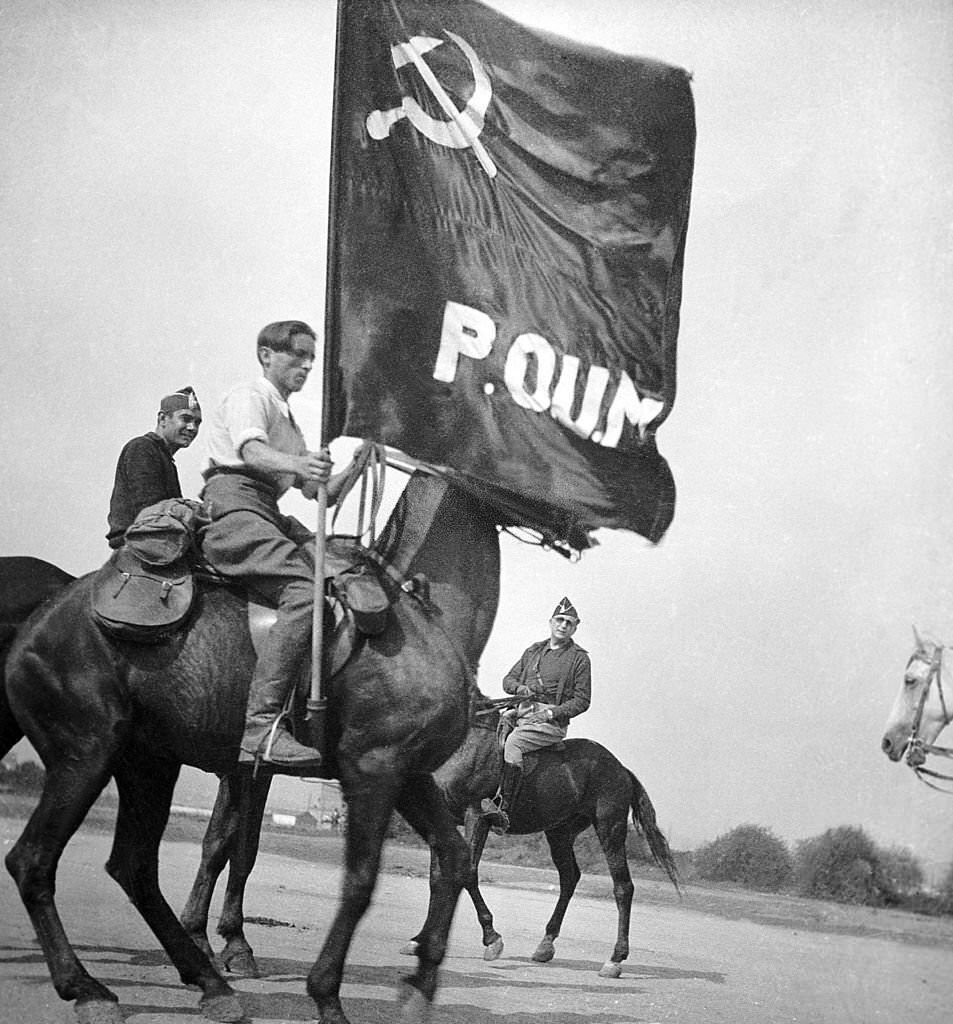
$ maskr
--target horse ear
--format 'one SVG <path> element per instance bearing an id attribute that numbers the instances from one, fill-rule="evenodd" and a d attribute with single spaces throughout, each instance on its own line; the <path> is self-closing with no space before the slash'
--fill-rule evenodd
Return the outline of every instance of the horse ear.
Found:
<path id="1" fill-rule="evenodd" d="M 923 641 L 919 634 L 915 625 L 914 624 L 912 628 L 916 646 L 919 649 L 923 649 L 924 645 Z"/>

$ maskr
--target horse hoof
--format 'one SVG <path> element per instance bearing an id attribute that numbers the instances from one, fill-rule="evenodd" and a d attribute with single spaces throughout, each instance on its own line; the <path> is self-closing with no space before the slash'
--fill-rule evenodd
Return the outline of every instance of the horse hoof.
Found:
<path id="1" fill-rule="evenodd" d="M 78 1024 L 123 1024 L 124 1019 L 117 1002 L 105 1000 L 88 1000 L 75 1004 L 74 1010 Z"/>
<path id="2" fill-rule="evenodd" d="M 483 957 L 484 961 L 492 961 L 498 959 L 502 954 L 504 947 L 504 941 L 500 938 L 487 945 L 484 949 Z"/>
<path id="3" fill-rule="evenodd" d="M 616 979 L 620 977 L 622 973 L 622 969 L 621 964 L 609 961 L 605 963 L 598 972 L 599 977 L 606 978 Z"/>
<path id="4" fill-rule="evenodd" d="M 419 945 L 417 942 L 412 940 L 405 944 L 399 951 L 400 955 L 410 956 L 414 956 L 418 955 Z"/>
<path id="5" fill-rule="evenodd" d="M 406 982 L 400 985 L 398 992 L 398 1003 L 401 1009 L 399 1020 L 403 1024 L 428 1024 L 431 1018 L 431 1004 L 420 990 Z"/>
<path id="6" fill-rule="evenodd" d="M 227 1024 L 234 1024 L 244 1019 L 244 1011 L 238 998 L 234 993 L 207 998 L 201 1000 L 199 1006 L 206 1019 Z"/>
<path id="7" fill-rule="evenodd" d="M 225 971 L 237 977 L 260 978 L 260 972 L 254 955 L 249 952 L 241 952 L 225 957 L 223 954 L 222 963 Z"/>
<path id="8" fill-rule="evenodd" d="M 540 963 L 545 963 L 551 961 L 555 955 L 555 949 L 553 943 L 543 940 L 532 955 L 532 961 Z"/>

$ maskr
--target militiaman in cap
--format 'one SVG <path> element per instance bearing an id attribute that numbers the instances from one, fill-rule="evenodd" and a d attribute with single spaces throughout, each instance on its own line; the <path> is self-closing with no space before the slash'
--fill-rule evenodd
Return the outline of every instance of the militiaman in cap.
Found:
<path id="1" fill-rule="evenodd" d="M 193 411 L 199 409 L 199 403 L 192 387 L 187 386 L 161 398 L 159 412 L 164 413 L 170 413 L 186 409 Z"/>
<path id="2" fill-rule="evenodd" d="M 564 616 L 573 618 L 578 622 L 580 617 L 577 611 L 568 598 L 564 596 L 557 605 L 551 617 Z"/>

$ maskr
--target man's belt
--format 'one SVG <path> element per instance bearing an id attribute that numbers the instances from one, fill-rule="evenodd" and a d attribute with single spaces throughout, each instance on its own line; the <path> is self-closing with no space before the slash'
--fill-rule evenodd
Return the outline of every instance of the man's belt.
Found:
<path id="1" fill-rule="evenodd" d="M 206 482 L 218 476 L 234 476 L 243 477 L 256 486 L 267 490 L 271 496 L 277 497 L 278 489 L 276 485 L 270 481 L 250 473 L 247 469 L 239 467 L 216 466 L 209 469 L 203 474 Z"/>

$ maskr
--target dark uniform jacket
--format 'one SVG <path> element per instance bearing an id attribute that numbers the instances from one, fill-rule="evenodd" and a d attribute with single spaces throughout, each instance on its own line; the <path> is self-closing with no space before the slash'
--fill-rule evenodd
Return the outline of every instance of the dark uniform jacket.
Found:
<path id="1" fill-rule="evenodd" d="M 163 500 L 182 497 L 179 479 L 172 455 L 162 438 L 152 431 L 128 441 L 121 451 L 117 465 L 108 518 L 109 529 L 106 535 L 110 548 L 119 548 L 122 544 L 125 531 L 140 511 L 150 505 Z"/>
<path id="2" fill-rule="evenodd" d="M 503 690 L 514 695 L 520 686 L 527 686 L 532 691 L 532 699 L 551 705 L 553 711 L 553 722 L 563 726 L 572 718 L 588 709 L 591 697 L 591 667 L 588 652 L 572 641 L 557 650 L 549 650 L 549 639 L 531 645 L 503 679 Z"/>

